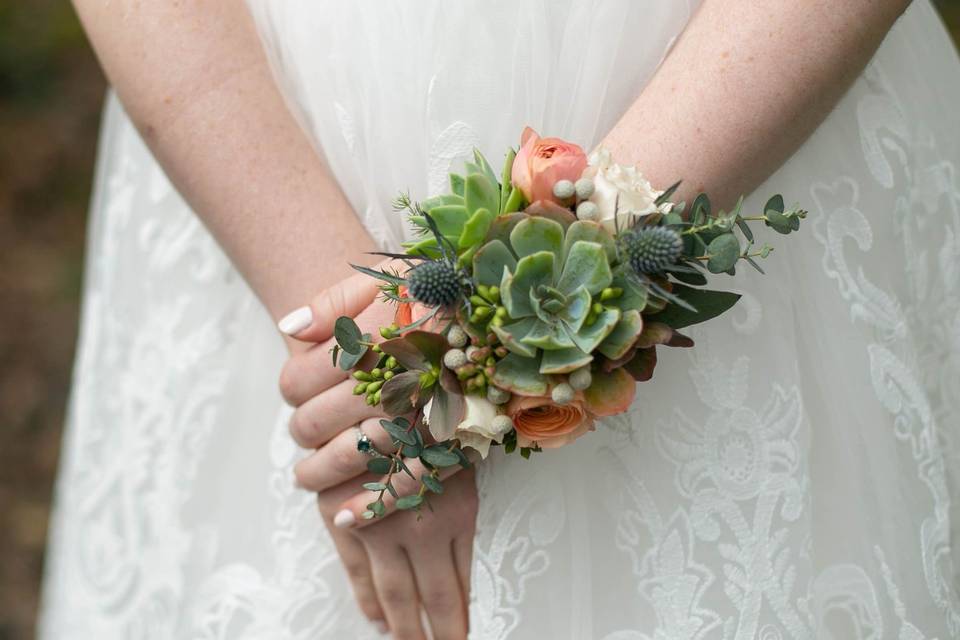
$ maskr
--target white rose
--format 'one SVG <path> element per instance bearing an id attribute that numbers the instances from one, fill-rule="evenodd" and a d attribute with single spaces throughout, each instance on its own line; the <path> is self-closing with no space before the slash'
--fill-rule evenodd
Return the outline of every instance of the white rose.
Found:
<path id="1" fill-rule="evenodd" d="M 633 219 L 654 213 L 658 210 L 655 201 L 663 193 L 654 189 L 635 166 L 613 164 L 609 150 L 601 146 L 589 156 L 588 166 L 582 177 L 593 179 L 595 190 L 589 201 L 595 204 L 598 210 L 598 221 L 611 233 L 629 228 Z"/>
<path id="2" fill-rule="evenodd" d="M 499 414 L 497 406 L 484 398 L 471 395 L 464 396 L 466 404 L 465 417 L 457 427 L 454 436 L 459 438 L 462 446 L 474 448 L 485 458 L 488 453 L 492 441 L 502 442 L 505 432 L 498 430 L 494 420 Z"/>

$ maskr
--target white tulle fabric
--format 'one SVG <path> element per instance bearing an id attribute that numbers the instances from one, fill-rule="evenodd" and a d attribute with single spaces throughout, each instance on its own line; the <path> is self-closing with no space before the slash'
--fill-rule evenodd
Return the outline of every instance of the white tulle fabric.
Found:
<path id="1" fill-rule="evenodd" d="M 493 454 L 479 473 L 481 504 L 472 579 L 471 636 L 474 640 L 925 639 L 960 638 L 960 180 L 960 63 L 930 4 L 918 0 L 898 23 L 871 64 L 823 126 L 758 194 L 779 191 L 811 208 L 808 223 L 789 243 L 779 239 L 766 277 L 742 272 L 732 283 L 748 292 L 734 314 L 696 330 L 694 351 L 662 351 L 658 376 L 642 386 L 632 410 L 566 449 L 537 456 L 533 462 Z M 345 576 L 308 495 L 294 490 L 290 467 L 296 457 L 274 381 L 284 351 L 265 313 L 148 153 L 113 96 L 106 107 L 90 238 L 83 326 L 48 569 L 41 638 L 163 639 L 375 638 L 353 605 Z M 361 1 L 249 0 L 283 90 L 370 232 L 385 247 L 397 248 L 405 229 L 388 204 L 398 188 L 420 197 L 443 189 L 445 176 L 475 145 L 495 160 L 526 125 L 591 146 L 611 127 L 649 77 L 697 6 L 676 0 Z"/>

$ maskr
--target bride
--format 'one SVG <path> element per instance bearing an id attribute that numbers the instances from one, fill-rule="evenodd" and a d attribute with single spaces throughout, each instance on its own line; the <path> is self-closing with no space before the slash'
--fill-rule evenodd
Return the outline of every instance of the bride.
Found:
<path id="1" fill-rule="evenodd" d="M 41 638 L 154 639 L 465 638 L 489 640 L 547 638 L 584 640 L 960 638 L 960 122 L 960 63 L 929 1 L 885 0 L 463 0 L 176 2 L 74 2 L 114 88 L 105 107 L 89 244 L 83 324 L 46 578 Z M 356 426 L 377 440 L 376 418 L 328 361 L 332 319 L 345 312 L 371 328 L 391 316 L 369 281 L 348 275 L 367 250 L 396 249 L 407 231 L 388 203 L 403 188 L 420 198 L 435 192 L 475 145 L 493 159 L 517 139 L 524 125 L 592 147 L 601 142 L 662 187 L 678 179 L 726 204 L 742 193 L 779 191 L 810 210 L 809 224 L 767 262 L 770 275 L 738 274 L 746 295 L 737 312 L 698 331 L 694 351 L 664 354 L 655 380 L 642 386 L 631 410 L 575 444 L 530 461 L 493 454 L 472 472 L 461 472 L 422 520 L 405 511 L 371 523 L 356 517 L 368 499 L 356 492 L 364 466 Z"/>

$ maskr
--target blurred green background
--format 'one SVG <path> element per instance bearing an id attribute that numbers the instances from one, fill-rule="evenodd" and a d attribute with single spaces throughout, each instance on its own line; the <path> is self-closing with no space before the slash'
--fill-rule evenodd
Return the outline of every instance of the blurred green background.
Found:
<path id="1" fill-rule="evenodd" d="M 61 0 L 0 0 L 0 563 L 0 640 L 32 638 L 49 509 L 70 377 L 80 299 L 85 222 L 92 178 L 99 117 L 105 82 L 69 3 Z M 942 0 L 937 3 L 956 40 L 960 42 L 960 0 Z"/>

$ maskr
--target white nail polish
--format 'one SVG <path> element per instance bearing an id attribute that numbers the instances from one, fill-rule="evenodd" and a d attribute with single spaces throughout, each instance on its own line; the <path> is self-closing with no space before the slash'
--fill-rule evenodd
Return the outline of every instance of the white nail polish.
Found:
<path id="1" fill-rule="evenodd" d="M 280 320 L 278 324 L 280 331 L 288 335 L 293 336 L 299 333 L 311 325 L 313 319 L 311 306 L 304 306 L 293 311 Z"/>
<path id="2" fill-rule="evenodd" d="M 335 526 L 339 528 L 346 528 L 352 526 L 357 521 L 352 511 L 347 509 L 343 509 L 336 514 L 333 521 Z"/>
<path id="3" fill-rule="evenodd" d="M 373 622 L 374 626 L 381 635 L 385 635 L 388 633 L 389 629 L 387 625 L 384 621 L 378 620 Z"/>

